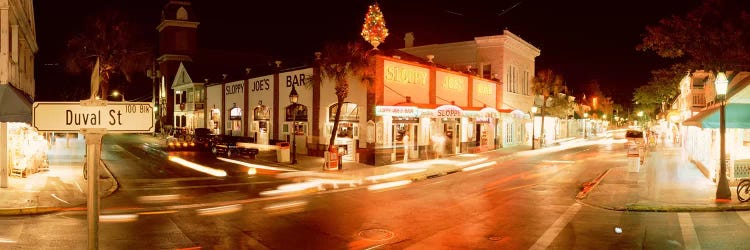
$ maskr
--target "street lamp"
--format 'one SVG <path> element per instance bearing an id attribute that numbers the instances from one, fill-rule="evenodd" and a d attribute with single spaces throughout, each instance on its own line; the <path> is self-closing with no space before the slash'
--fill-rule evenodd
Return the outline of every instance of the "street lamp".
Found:
<path id="1" fill-rule="evenodd" d="M 638 121 L 639 123 L 643 123 L 642 119 L 643 115 L 643 111 L 638 111 L 637 115 L 638 117 Z M 642 127 L 643 125 L 641 124 L 637 124 Z"/>
<path id="2" fill-rule="evenodd" d="M 585 113 L 584 114 L 583 127 L 585 128 L 583 129 L 584 135 L 584 139 L 587 139 L 587 133 L 586 129 L 587 125 L 587 119 L 589 115 L 587 112 Z"/>
<path id="3" fill-rule="evenodd" d="M 294 84 L 292 84 L 292 88 L 289 95 L 290 101 L 292 104 L 292 117 L 293 119 L 292 124 L 292 128 L 290 129 L 292 140 L 291 158 L 291 162 L 292 164 L 296 164 L 296 128 L 296 118 L 298 110 L 297 104 L 298 100 L 298 94 L 295 88 Z"/>
<path id="4" fill-rule="evenodd" d="M 114 92 L 113 90 L 112 96 L 116 97 L 121 96 L 122 100 L 121 98 L 121 101 L 125 101 L 125 99 L 124 94 L 120 93 L 119 91 L 115 90 Z"/>
<path id="5" fill-rule="evenodd" d="M 532 150 L 536 149 L 535 148 L 535 113 L 536 113 L 538 108 L 536 106 L 532 106 L 531 109 L 532 128 Z"/>
<path id="6" fill-rule="evenodd" d="M 716 200 L 731 200 L 731 194 L 726 175 L 726 147 L 725 145 L 726 141 L 725 137 L 726 129 L 725 115 L 726 97 L 728 81 L 727 77 L 723 72 L 719 72 L 716 76 L 715 82 L 716 94 L 716 98 L 720 103 L 720 170 L 716 193 Z"/>

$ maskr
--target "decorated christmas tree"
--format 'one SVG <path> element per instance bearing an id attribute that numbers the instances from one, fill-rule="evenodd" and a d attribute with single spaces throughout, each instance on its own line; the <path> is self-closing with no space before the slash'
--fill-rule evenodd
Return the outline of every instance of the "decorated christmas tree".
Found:
<path id="1" fill-rule="evenodd" d="M 388 35 L 388 30 L 386 27 L 384 18 L 382 13 L 377 3 L 373 3 L 375 4 L 370 5 L 368 11 L 365 16 L 365 20 L 361 34 L 362 36 L 367 42 L 371 43 L 375 50 L 378 46 L 378 45 L 382 43 Z"/>

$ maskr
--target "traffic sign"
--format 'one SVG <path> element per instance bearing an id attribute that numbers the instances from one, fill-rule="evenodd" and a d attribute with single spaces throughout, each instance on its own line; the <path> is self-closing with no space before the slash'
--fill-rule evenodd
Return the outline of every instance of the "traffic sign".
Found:
<path id="1" fill-rule="evenodd" d="M 145 133 L 154 131 L 154 117 L 153 104 L 149 102 L 116 102 L 98 101 L 95 105 L 87 104 L 83 102 L 35 102 L 32 108 L 33 122 L 33 127 L 40 131 L 69 132 L 76 132 L 82 129 L 88 129 L 103 128 L 109 133 Z"/>

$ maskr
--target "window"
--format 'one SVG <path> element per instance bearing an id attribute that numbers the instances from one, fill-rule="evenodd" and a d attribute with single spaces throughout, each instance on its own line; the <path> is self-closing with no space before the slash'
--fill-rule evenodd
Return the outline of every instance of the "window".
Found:
<path id="1" fill-rule="evenodd" d="M 176 15 L 176 19 L 179 20 L 188 20 L 188 13 L 184 7 L 181 7 L 177 10 Z"/>
<path id="2" fill-rule="evenodd" d="M 359 120 L 358 109 L 358 105 L 353 103 L 346 102 L 342 104 L 341 110 L 340 121 L 349 121 L 358 122 Z M 337 104 L 334 104 L 329 107 L 329 120 L 334 122 L 337 108 Z"/>
<path id="3" fill-rule="evenodd" d="M 529 88 L 530 90 L 529 81 L 529 73 L 528 71 L 524 71 L 523 78 L 523 94 L 525 95 L 529 95 Z"/>
<path id="4" fill-rule="evenodd" d="M 489 64 L 484 64 L 482 70 L 482 77 L 486 79 L 491 79 L 492 76 L 491 71 L 491 65 Z"/>

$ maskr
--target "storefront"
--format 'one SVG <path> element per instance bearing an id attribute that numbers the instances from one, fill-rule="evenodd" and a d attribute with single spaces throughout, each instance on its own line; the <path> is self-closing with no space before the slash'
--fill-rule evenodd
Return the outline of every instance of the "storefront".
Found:
<path id="1" fill-rule="evenodd" d="M 31 102 L 21 91 L 9 84 L 0 84 L 0 179 L 0 186 L 7 187 L 8 183 L 8 176 L 22 178 L 40 171 L 47 170 L 49 166 L 47 159 L 46 151 L 49 145 L 47 140 L 33 128 L 29 125 L 32 119 Z"/>
<path id="2" fill-rule="evenodd" d="M 686 120 L 683 125 L 688 126 L 684 143 L 685 148 L 692 160 L 700 165 L 708 171 L 709 177 L 717 179 L 719 169 L 720 157 L 720 135 L 719 128 L 720 124 L 719 117 L 719 106 L 715 105 L 702 111 L 698 114 Z M 727 176 L 730 181 L 737 181 L 742 178 L 750 178 L 750 112 L 750 104 L 740 103 L 730 103 L 726 105 L 726 116 L 725 123 L 726 129 L 725 138 L 726 142 Z"/>
<path id="3" fill-rule="evenodd" d="M 530 118 L 529 114 L 523 112 L 518 110 L 501 110 L 501 125 L 497 127 L 502 127 L 501 136 L 502 134 L 502 146 L 505 147 L 515 146 L 523 144 L 531 144 L 532 127 L 534 127 Z M 535 126 L 539 129 L 540 124 Z"/>
<path id="4" fill-rule="evenodd" d="M 357 150 L 358 146 L 360 125 L 359 123 L 360 119 L 359 111 L 360 111 L 359 105 L 349 102 L 344 102 L 341 108 L 341 113 L 335 139 L 335 145 L 340 148 L 339 152 L 343 155 L 344 160 L 355 160 Z M 330 130 L 332 129 L 338 105 L 334 103 L 327 108 L 328 118 L 328 122 L 326 126 L 327 130 L 326 134 L 330 134 Z"/>
<path id="5" fill-rule="evenodd" d="M 241 135 L 257 138 L 259 143 L 273 144 L 279 141 L 291 141 L 295 135 L 296 153 L 322 157 L 333 134 L 334 143 L 342 153 L 344 161 L 357 161 L 375 165 L 389 164 L 406 160 L 429 159 L 441 156 L 488 151 L 502 147 L 504 114 L 495 109 L 502 105 L 502 98 L 496 94 L 502 92 L 502 85 L 497 82 L 462 73 L 383 56 L 376 56 L 372 72 L 376 72 L 371 83 L 364 83 L 357 77 L 349 78 L 349 94 L 342 106 L 338 128 L 333 132 L 333 125 L 337 109 L 336 80 L 321 77 L 319 82 L 310 81 L 318 71 L 307 68 L 237 81 L 212 85 L 207 88 L 207 105 L 211 107 L 206 115 L 207 126 L 222 128 L 222 134 Z M 513 120 L 515 126 L 509 134 L 515 135 L 510 142 L 521 143 L 523 127 Z M 293 85 L 298 95 L 295 105 L 289 97 Z M 244 117 L 249 113 L 251 118 Z"/>

